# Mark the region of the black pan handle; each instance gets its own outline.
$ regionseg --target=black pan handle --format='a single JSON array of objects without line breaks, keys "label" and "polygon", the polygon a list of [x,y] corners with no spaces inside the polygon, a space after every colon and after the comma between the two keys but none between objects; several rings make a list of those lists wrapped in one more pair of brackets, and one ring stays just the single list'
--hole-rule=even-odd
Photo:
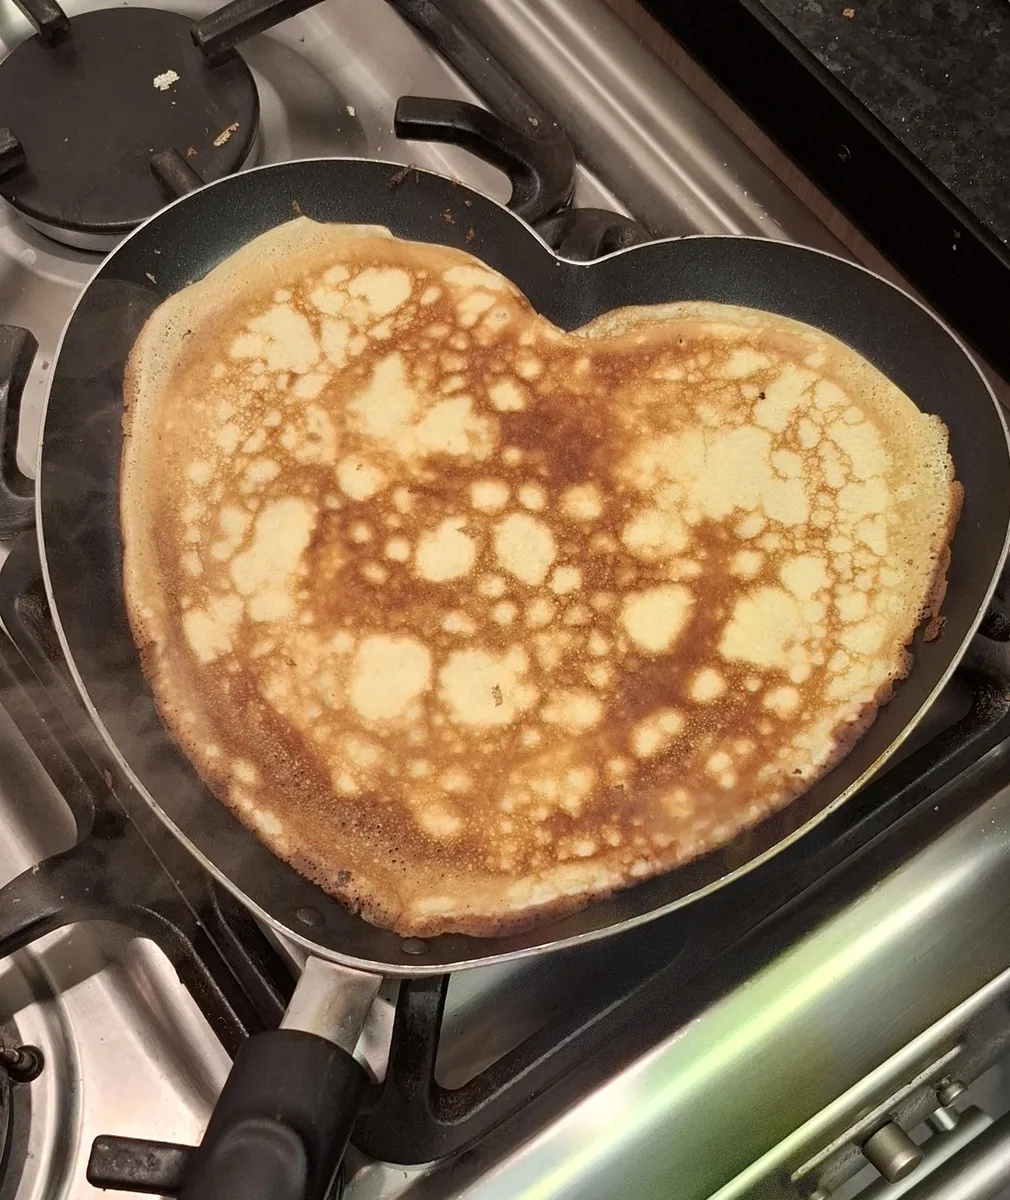
[{"label": "black pan handle", "polygon": [[403,95],[398,99],[394,116],[394,129],[397,137],[414,140],[446,142],[463,148],[504,171],[513,185],[508,207],[531,224],[569,202],[574,188],[574,159],[567,141],[528,135],[489,111],[466,101]]},{"label": "black pan handle", "polygon": [[94,1187],[170,1196],[192,1200],[328,1200],[368,1082],[366,1073],[348,1052],[313,1034],[283,1029],[255,1035],[241,1046],[200,1148],[131,1138],[103,1136],[94,1139],[86,1177]]},{"label": "black pan handle", "polygon": [[55,0],[14,0],[18,7],[33,26],[43,42],[56,43],[70,31],[70,21]]},{"label": "black pan handle", "polygon": [[201,1144],[186,1169],[180,1200],[328,1200],[368,1083],[367,1074],[349,1052],[316,1035],[288,1028],[255,1035],[241,1047]]},{"label": "black pan handle", "polygon": [[212,65],[222,60],[240,43],[317,4],[321,0],[233,0],[207,16],[192,27],[191,36],[207,62]]},{"label": "black pan handle", "polygon": [[34,501],[32,481],[22,474],[17,465],[17,447],[22,397],[38,347],[36,340],[30,332],[17,326],[0,325],[0,429],[2,436],[0,447],[0,537],[11,537],[31,528],[34,523]]},{"label": "black pan handle", "polygon": [[309,957],[279,1029],[251,1037],[240,1049],[200,1146],[187,1169],[180,1200],[326,1200],[330,1196],[344,1152],[367,1089],[368,1075],[351,1055],[382,978]]},{"label": "black pan handle", "polygon": [[180,1196],[180,1200],[330,1200],[343,1156],[370,1080],[352,1054],[382,978],[309,957],[278,1030],[253,1035],[240,1047],[199,1148],[104,1136],[93,1142],[87,1178],[96,1186]]}]

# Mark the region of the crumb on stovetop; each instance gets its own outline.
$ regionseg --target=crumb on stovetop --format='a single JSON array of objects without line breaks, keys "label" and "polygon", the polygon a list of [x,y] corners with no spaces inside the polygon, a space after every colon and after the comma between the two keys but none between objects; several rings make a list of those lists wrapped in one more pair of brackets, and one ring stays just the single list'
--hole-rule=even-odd
[{"label": "crumb on stovetop", "polygon": [[213,139],[213,145],[218,148],[224,146],[235,132],[239,129],[239,122],[234,122],[227,127]]}]

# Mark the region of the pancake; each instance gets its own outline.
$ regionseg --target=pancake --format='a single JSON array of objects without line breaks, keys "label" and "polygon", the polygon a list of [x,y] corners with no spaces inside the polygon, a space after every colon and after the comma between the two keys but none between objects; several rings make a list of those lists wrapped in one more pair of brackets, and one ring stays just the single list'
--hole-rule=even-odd
[{"label": "pancake", "polygon": [[769,313],[697,303],[613,312],[570,334],[541,318],[511,283],[462,251],[399,241],[380,228],[325,226],[301,218],[262,237],[159,307],[143,330],[128,362],[121,496],[125,595],[132,628],[163,719],[213,792],[279,856],[371,921],[406,935],[495,934],[572,908],[717,848],[806,789],[852,745],[910,667],[909,642],[923,619],[935,631],[960,499],[944,428],[852,350],[822,332]]}]

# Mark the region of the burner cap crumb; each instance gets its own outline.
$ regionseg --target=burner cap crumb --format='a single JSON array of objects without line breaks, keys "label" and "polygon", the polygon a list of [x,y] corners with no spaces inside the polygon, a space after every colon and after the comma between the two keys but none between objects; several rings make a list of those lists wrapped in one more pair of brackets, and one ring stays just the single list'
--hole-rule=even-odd
[{"label": "burner cap crumb", "polygon": [[218,136],[213,139],[213,143],[214,147],[219,148],[226,144],[231,137],[239,128],[239,122],[234,122],[224,129]]}]

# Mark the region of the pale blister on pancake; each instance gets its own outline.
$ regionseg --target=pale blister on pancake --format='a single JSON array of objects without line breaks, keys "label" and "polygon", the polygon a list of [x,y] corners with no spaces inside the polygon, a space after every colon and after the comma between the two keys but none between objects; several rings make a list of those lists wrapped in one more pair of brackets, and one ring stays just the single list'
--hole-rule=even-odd
[{"label": "pale blister on pancake", "polygon": [[699,304],[613,313],[570,335],[537,316],[512,284],[458,250],[400,242],[383,231],[295,222],[260,239],[156,310],[129,360],[122,490],[125,595],[135,635],[164,720],[213,790],[280,856],[371,920],[406,934],[495,933],[571,907],[694,858],[765,817],[819,777],[868,723],[910,665],[907,647],[919,622],[938,613],[960,498],[943,428],[857,355],[823,333],[771,314]]}]

